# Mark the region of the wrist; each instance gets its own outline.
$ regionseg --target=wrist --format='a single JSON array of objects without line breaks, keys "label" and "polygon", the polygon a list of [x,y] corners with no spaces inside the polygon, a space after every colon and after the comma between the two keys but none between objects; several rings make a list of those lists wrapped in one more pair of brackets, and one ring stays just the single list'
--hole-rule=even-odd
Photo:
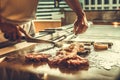
[{"label": "wrist", "polygon": [[77,17],[82,18],[85,14],[83,11],[82,12],[78,12],[76,13]]}]

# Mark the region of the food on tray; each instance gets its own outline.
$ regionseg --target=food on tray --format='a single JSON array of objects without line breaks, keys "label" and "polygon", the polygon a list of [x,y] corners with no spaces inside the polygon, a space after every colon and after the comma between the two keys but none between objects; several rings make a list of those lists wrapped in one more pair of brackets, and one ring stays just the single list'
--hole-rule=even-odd
[{"label": "food on tray", "polygon": [[90,53],[90,47],[89,49],[85,48],[84,44],[80,43],[73,43],[71,44],[67,47],[61,49],[55,54],[58,55],[77,55],[78,53],[84,55],[82,54],[86,54]]},{"label": "food on tray", "polygon": [[11,54],[13,55],[9,55],[4,58],[4,61],[11,62],[18,62],[18,61],[22,62],[23,56],[20,54],[13,54],[15,55]]},{"label": "food on tray", "polygon": [[75,69],[83,69],[84,67],[88,67],[89,65],[88,60],[79,56],[75,55],[73,56],[67,56],[62,59],[59,63],[59,65],[60,67],[74,70]]},{"label": "food on tray", "polygon": [[16,57],[14,56],[9,56],[5,57],[4,61],[8,61],[8,62],[16,60]]},{"label": "food on tray", "polygon": [[59,62],[66,56],[62,55],[57,55],[59,56],[55,56],[50,58],[49,59],[48,63],[51,68],[57,68],[59,66]]},{"label": "food on tray", "polygon": [[74,70],[85,69],[89,67],[89,63],[87,59],[81,57],[76,55],[70,55],[66,56],[60,55],[59,56],[55,56],[54,58],[49,60],[48,65],[49,63],[50,67],[54,67],[65,68],[70,70]]},{"label": "food on tray", "polygon": [[89,54],[90,52],[90,50],[83,50],[85,51],[77,52],[77,55],[82,56],[80,55],[85,55],[85,56]]},{"label": "food on tray", "polygon": [[49,57],[51,57],[51,55],[49,54],[38,53],[36,54],[29,54],[25,55],[25,61],[30,62],[47,62]]},{"label": "food on tray", "polygon": [[72,54],[72,52],[68,52],[64,50],[60,50],[56,53],[57,57],[59,55],[68,55]]},{"label": "food on tray", "polygon": [[108,44],[96,43],[94,43],[93,47],[94,45],[94,49],[95,51],[106,50],[108,49]]}]

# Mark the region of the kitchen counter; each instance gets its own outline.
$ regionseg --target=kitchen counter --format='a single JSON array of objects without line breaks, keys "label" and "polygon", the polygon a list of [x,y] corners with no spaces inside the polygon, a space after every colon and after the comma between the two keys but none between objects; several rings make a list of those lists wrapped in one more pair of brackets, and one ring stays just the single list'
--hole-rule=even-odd
[{"label": "kitchen counter", "polygon": [[[9,54],[13,55],[18,54],[20,54],[16,56],[19,57],[13,61],[7,62],[2,60],[6,57],[4,56],[2,56],[0,62],[1,60],[0,67],[1,73],[3,73],[4,71],[4,74],[1,74],[0,79],[1,80],[6,80],[8,79],[3,79],[4,77],[4,76],[12,78],[7,80],[14,80],[15,80],[14,75],[16,75],[19,79],[16,80],[30,80],[28,76],[28,74],[34,77],[35,79],[33,80],[40,80],[38,79],[49,80],[117,80],[118,76],[119,78],[120,68],[120,50],[119,52],[120,46],[120,35],[119,37],[120,31],[120,26],[116,27],[115,27],[112,25],[91,25],[88,29],[86,33],[75,36],[74,34],[67,36],[66,40],[81,41],[85,41],[104,42],[112,42],[113,44],[112,48],[109,49],[105,51],[100,51],[98,52],[93,49],[92,50],[90,54],[86,57],[89,61],[89,63],[90,65],[88,70],[81,70],[74,73],[67,73],[64,71],[59,70],[61,69],[51,68],[46,63],[45,65],[35,64],[26,64],[25,65],[24,60],[18,58],[22,56],[21,54],[26,54],[29,52],[34,51],[38,51],[39,48],[40,50],[40,44],[29,43],[25,42],[17,44],[15,45],[19,47],[19,50],[16,49],[14,45],[13,49],[14,47],[16,51],[12,51],[7,54]],[[58,48],[55,48],[47,51],[45,51],[46,53],[50,52],[54,52],[51,54],[54,54],[55,50],[58,50]],[[8,47],[1,49],[1,51],[3,50],[7,50]],[[22,44],[27,44],[23,47],[17,45],[24,45]],[[7,73],[7,71],[9,73],[9,77]],[[65,32],[63,31],[65,33],[67,33],[65,29]],[[11,47],[9,49],[13,50]],[[67,30],[68,32],[70,31],[68,30]],[[11,73],[9,72],[10,70],[11,72]],[[70,26],[72,26],[71,24]],[[64,26],[63,28],[65,28]],[[70,30],[72,30],[71,28]],[[24,74],[26,75],[23,75]]]},{"label": "kitchen counter", "polygon": [[[5,46],[7,47],[0,48],[0,55],[3,55],[11,52],[14,51],[25,48],[26,47],[28,47],[32,45],[35,45],[37,43],[32,43],[24,41],[21,42],[16,44],[16,42],[11,43],[10,41],[9,44],[10,42],[10,46]],[[63,31],[55,31],[56,33],[47,34],[43,32],[44,33],[36,33],[36,34],[35,38],[36,37],[39,39],[48,40],[52,38],[53,37],[57,37],[65,34],[69,32]],[[63,26],[63,29],[69,28],[69,27],[73,26],[72,23],[71,25]],[[57,28],[56,28],[54,29],[59,29]],[[9,45],[8,43],[7,45]],[[52,28],[51,27],[51,29],[52,29]],[[44,37],[44,35],[45,35],[45,36]],[[5,44],[6,44],[6,43],[5,42]],[[15,43],[15,44],[14,45],[14,43]]]},{"label": "kitchen counter", "polygon": [[[14,42],[9,42],[8,44],[4,43],[7,45],[8,45],[8,46],[1,48],[0,49],[0,55],[2,55],[15,51],[28,47],[36,44],[37,43],[33,43],[25,41],[22,41],[18,43]],[[46,36],[41,37],[38,39],[42,39],[46,40],[50,38],[51,36],[50,35],[46,35]],[[38,34],[37,33],[37,35],[38,35]],[[7,41],[6,40],[6,42],[7,42]],[[10,45],[9,46],[9,44],[10,44]]]}]

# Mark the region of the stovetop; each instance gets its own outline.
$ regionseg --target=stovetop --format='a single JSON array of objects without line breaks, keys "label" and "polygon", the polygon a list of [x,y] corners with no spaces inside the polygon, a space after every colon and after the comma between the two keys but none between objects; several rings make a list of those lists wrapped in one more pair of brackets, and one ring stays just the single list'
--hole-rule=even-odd
[{"label": "stovetop", "polygon": [[[83,71],[82,73],[81,71],[78,71],[77,74],[73,74],[71,75],[71,74],[66,74],[66,73],[63,73],[58,70],[58,69],[52,69],[48,67],[48,65],[38,66],[37,67],[32,66],[32,68],[31,67],[27,67],[28,69],[31,68],[30,70],[31,72],[31,70],[34,71],[35,73],[40,73],[40,74],[47,74],[51,76],[56,76],[56,77],[68,77],[68,78],[72,76],[73,79],[95,79],[96,80],[97,79],[98,80],[98,79],[105,79],[108,80],[108,79],[115,79],[117,75],[117,77],[120,71],[120,37],[119,37],[119,34],[120,34],[120,29],[119,29],[120,27],[118,27],[117,28],[110,25],[102,25],[100,26],[100,25],[92,25],[91,27],[88,28],[87,32],[84,33],[76,36],[76,35],[73,34],[71,31],[72,31],[73,28],[70,28],[67,26],[67,27],[63,27],[64,30],[61,31],[56,31],[56,33],[55,34],[53,34],[53,36],[56,36],[55,34],[57,34],[57,37],[58,35],[60,36],[60,35],[66,34],[67,35],[67,38],[64,39],[63,41],[88,41],[88,42],[112,42],[113,43],[113,46],[107,50],[104,51],[94,51],[93,46],[90,46],[92,49],[91,49],[91,53],[89,55],[84,58],[87,58],[89,60],[89,63],[90,63],[90,67],[89,67],[88,71]],[[42,48],[48,48],[50,46],[51,47],[51,45],[49,44],[45,46],[44,46],[45,44],[35,44],[17,51],[12,52],[6,55],[4,55],[5,56],[13,55],[13,54],[26,54],[30,52],[39,52],[40,51],[40,53]],[[53,47],[47,50],[44,51],[41,51],[45,53],[51,53],[52,55],[55,55],[56,51],[59,50],[61,47]],[[69,45],[69,44],[66,44],[64,43],[64,45],[62,47],[66,46],[66,45]],[[53,38],[50,38],[51,40],[53,39],[54,40]],[[74,25],[70,25],[70,27]],[[66,29],[68,27],[69,29]],[[24,65],[21,66],[24,67]]]}]

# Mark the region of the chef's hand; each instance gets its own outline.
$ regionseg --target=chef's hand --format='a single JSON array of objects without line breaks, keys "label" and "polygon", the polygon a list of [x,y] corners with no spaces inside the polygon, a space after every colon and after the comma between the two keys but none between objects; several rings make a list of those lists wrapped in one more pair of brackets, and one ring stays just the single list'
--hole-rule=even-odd
[{"label": "chef's hand", "polygon": [[0,28],[3,33],[4,33],[4,37],[9,40],[12,41],[16,41],[20,42],[21,40],[22,34],[23,32],[26,36],[27,34],[26,33],[20,26],[8,23],[0,23]]},{"label": "chef's hand", "polygon": [[74,33],[77,34],[83,33],[87,30],[88,26],[88,24],[85,13],[84,12],[82,16],[79,16],[78,14],[76,21],[74,23]]}]

